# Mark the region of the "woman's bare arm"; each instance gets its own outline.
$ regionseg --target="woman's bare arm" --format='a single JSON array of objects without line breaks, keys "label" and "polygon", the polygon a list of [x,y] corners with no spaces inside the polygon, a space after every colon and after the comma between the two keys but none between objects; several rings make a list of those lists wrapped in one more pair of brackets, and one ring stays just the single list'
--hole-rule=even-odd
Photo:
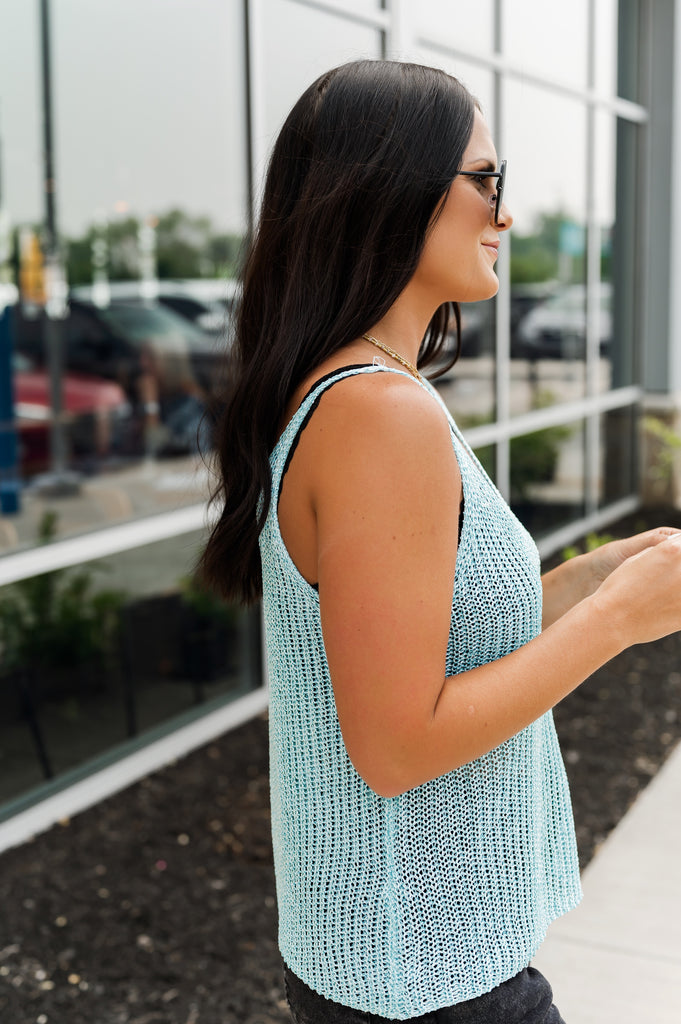
[{"label": "woman's bare arm", "polygon": [[443,680],[456,559],[457,521],[461,482],[446,420],[430,396],[401,378],[373,378],[347,387],[345,381],[328,393],[310,424],[305,449],[317,526],[318,572],[322,626],[341,729],[350,758],[368,785],[383,796],[393,796],[455,768],[499,745],[552,707],[592,672],[625,647],[681,628],[681,542],[669,538],[623,560],[597,590],[573,604],[535,639],[501,660]]}]

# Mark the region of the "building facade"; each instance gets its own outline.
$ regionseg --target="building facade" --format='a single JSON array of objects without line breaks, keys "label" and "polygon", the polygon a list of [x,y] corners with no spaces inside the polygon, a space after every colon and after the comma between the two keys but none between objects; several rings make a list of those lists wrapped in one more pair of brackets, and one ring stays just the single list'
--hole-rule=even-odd
[{"label": "building facade", "polygon": [[461,79],[478,99],[508,171],[506,199],[515,221],[498,257],[499,293],[493,301],[464,307],[462,358],[437,386],[485,466],[546,555],[638,508],[647,487],[655,500],[676,500],[676,482],[669,454],[681,407],[681,230],[681,208],[673,174],[680,142],[681,77],[675,57],[681,38],[681,5],[674,0],[577,0],[569,5],[532,0],[399,0],[202,0],[183,5],[130,0],[102,6],[59,0],[41,6],[6,0],[0,18],[0,318],[0,357],[13,391],[0,409],[0,679],[0,849],[77,811],[264,709],[268,703],[258,612],[222,608],[196,589],[191,570],[204,536],[211,479],[205,456],[207,392],[227,361],[232,276],[255,215],[268,152],[285,115],[305,87],[326,68],[354,58],[404,59],[440,67]]}]

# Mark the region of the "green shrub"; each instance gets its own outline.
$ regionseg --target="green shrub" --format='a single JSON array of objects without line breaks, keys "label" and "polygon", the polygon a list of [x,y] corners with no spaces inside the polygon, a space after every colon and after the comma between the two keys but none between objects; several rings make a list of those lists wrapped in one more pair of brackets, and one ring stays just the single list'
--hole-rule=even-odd
[{"label": "green shrub", "polygon": [[[7,586],[0,593],[0,645],[4,670],[13,670],[23,666],[67,668],[96,663],[105,664],[117,646],[120,614],[124,593],[114,590],[92,591],[93,571],[60,569],[38,575]],[[38,544],[48,544],[56,534],[57,515],[49,511],[44,514],[39,527]]]}]

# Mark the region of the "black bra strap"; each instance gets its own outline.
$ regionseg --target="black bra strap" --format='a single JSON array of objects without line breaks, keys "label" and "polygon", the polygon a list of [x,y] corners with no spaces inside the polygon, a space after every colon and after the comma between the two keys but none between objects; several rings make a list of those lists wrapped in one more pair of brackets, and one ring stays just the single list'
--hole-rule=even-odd
[{"label": "black bra strap", "polygon": [[[328,389],[321,389],[307,411],[290,445],[279,481],[279,488],[277,496],[277,505],[280,498],[284,478],[296,449],[301,435],[318,405],[322,396]],[[317,380],[307,391],[300,404],[304,403],[311,393],[315,391],[319,386],[332,377],[350,370],[360,369],[373,364],[353,364],[341,367],[326,374]],[[462,494],[459,511],[458,528],[458,542],[460,544],[464,518],[464,499]],[[311,584],[314,589],[318,591],[318,583]],[[339,380],[348,379],[339,376]]]},{"label": "black bra strap", "polygon": [[[327,388],[319,392],[304,417],[291,443],[282,471],[279,484],[278,501],[281,493],[282,483],[298,444],[300,436],[307,425]],[[301,401],[300,406],[304,403],[309,396],[324,382],[337,375],[350,370],[359,369],[372,364],[354,364],[341,367],[326,374],[314,382]],[[338,378],[342,380],[347,378]]]}]

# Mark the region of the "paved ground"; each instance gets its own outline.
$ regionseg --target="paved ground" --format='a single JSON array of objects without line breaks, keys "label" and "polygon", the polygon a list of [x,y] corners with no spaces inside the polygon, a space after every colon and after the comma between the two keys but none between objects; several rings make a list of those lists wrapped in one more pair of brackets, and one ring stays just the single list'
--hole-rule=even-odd
[{"label": "paved ground", "polygon": [[578,909],[555,923],[535,963],[550,979],[554,989],[555,1002],[568,1024],[677,1024],[681,1019],[681,872],[678,852],[681,845],[681,745],[612,833],[583,875],[584,901]]},{"label": "paved ground", "polygon": [[76,494],[56,498],[33,487],[27,487],[22,494],[20,513],[10,516],[0,516],[0,556],[33,546],[37,539],[41,517],[48,510],[57,511],[57,539],[62,539],[158,513],[171,512],[186,506],[205,502],[210,489],[207,467],[193,455],[164,460],[140,462],[111,470],[104,467],[101,474],[82,478]]}]

